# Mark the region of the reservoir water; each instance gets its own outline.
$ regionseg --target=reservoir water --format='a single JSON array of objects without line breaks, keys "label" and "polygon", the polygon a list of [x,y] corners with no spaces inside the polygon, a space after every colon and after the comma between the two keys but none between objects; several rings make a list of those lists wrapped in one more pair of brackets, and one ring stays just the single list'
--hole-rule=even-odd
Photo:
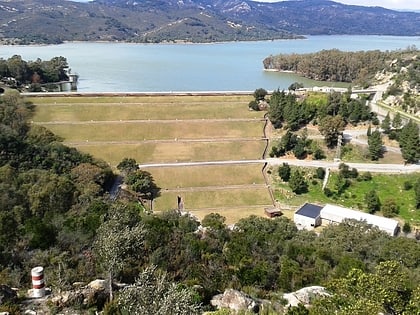
[{"label": "reservoir water", "polygon": [[264,71],[262,62],[265,57],[282,53],[306,53],[335,48],[346,51],[403,49],[414,45],[420,48],[420,37],[370,36],[309,36],[303,40],[284,40],[253,42],[237,42],[206,44],[139,44],[117,43],[94,43],[76,42],[43,46],[0,46],[0,58],[7,59],[14,55],[20,55],[25,60],[48,60],[56,56],[66,57],[72,73],[76,73],[80,76],[78,90],[82,92],[121,92],[230,91],[251,91],[261,87],[270,91],[278,88],[285,89],[292,83],[297,81],[309,86],[315,83],[290,74]]}]

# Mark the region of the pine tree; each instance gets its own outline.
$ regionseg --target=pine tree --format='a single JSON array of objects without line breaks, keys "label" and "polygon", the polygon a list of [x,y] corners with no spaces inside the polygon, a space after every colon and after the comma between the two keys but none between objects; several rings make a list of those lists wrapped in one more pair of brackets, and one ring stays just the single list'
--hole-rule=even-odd
[{"label": "pine tree", "polygon": [[284,182],[288,182],[290,178],[291,173],[291,169],[288,163],[283,163],[283,165],[279,167],[278,172],[278,173],[280,177]]},{"label": "pine tree", "polygon": [[369,136],[368,141],[368,145],[369,155],[371,160],[378,160],[383,154],[383,143],[380,131],[377,129]]},{"label": "pine tree", "polygon": [[379,211],[381,206],[379,198],[375,190],[372,190],[365,194],[365,201],[368,211],[372,214],[377,211]]},{"label": "pine tree", "polygon": [[399,138],[399,143],[404,160],[408,163],[417,163],[420,158],[420,145],[419,128],[417,124],[410,120],[401,130]]},{"label": "pine tree", "polygon": [[381,124],[381,127],[386,135],[387,134],[390,132],[391,128],[391,121],[389,111],[386,116],[383,120]]},{"label": "pine tree", "polygon": [[289,185],[293,192],[297,194],[301,194],[307,192],[308,190],[308,185],[304,177],[300,172],[300,171],[296,169],[297,170],[293,171],[289,180]]},{"label": "pine tree", "polygon": [[397,112],[394,117],[392,121],[392,127],[395,129],[400,129],[402,125],[402,120],[401,116],[399,112]]}]

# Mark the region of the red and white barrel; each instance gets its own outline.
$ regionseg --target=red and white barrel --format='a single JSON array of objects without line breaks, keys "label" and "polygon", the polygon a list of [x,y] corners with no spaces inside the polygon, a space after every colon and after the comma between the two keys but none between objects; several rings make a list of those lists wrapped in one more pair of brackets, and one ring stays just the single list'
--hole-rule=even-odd
[{"label": "red and white barrel", "polygon": [[45,295],[45,290],[44,273],[44,268],[39,266],[34,268],[31,271],[32,282],[33,292],[33,297],[37,298],[46,296]]}]

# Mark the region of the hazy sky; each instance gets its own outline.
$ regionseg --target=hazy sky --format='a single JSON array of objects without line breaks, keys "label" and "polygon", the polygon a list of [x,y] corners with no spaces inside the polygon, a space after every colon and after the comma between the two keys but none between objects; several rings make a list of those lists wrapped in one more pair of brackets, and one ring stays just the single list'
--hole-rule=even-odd
[{"label": "hazy sky", "polygon": [[[378,6],[393,9],[403,9],[420,10],[420,0],[333,0],[333,1],[342,3],[347,4],[355,5],[370,6]],[[279,0],[257,0],[263,2],[279,2]]]}]

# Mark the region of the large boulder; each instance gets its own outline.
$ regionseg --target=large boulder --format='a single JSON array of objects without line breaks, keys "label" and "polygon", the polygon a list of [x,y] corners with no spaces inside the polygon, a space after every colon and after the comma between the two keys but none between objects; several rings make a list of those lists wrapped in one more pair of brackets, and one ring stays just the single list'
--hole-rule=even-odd
[{"label": "large boulder", "polygon": [[313,286],[309,287],[306,287],[291,293],[285,293],[282,297],[288,301],[286,305],[289,307],[296,306],[299,304],[302,304],[306,306],[309,306],[314,298],[320,296],[328,296],[330,295],[324,287],[320,286]]},{"label": "large boulder", "polygon": [[242,292],[232,289],[227,289],[224,293],[214,296],[212,300],[211,299],[211,304],[219,309],[222,308],[226,308],[237,311],[244,310],[251,311],[255,313],[259,313],[260,304],[258,301],[252,298],[246,294]]},{"label": "large boulder", "polygon": [[8,302],[15,303],[17,300],[17,294],[15,290],[6,285],[0,285],[0,305]]}]

